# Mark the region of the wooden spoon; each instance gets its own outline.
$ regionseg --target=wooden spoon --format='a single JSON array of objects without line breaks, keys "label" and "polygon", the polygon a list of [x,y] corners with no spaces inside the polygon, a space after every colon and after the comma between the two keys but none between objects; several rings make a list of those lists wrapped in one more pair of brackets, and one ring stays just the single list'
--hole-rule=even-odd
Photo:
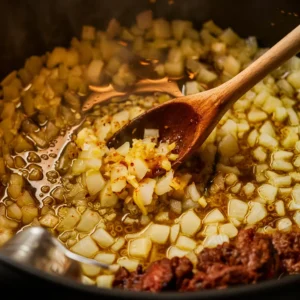
[{"label": "wooden spoon", "polygon": [[245,93],[261,80],[269,73],[300,51],[300,25],[291,32],[244,70],[233,78],[225,83],[213,89],[199,93],[174,99],[147,111],[133,120],[114,135],[108,142],[108,146],[116,148],[130,140],[143,138],[144,133],[144,129],[159,129],[159,135],[160,141],[175,142],[177,152],[179,155],[177,160],[173,162],[172,167],[176,167],[199,147],[205,140],[228,109]]}]

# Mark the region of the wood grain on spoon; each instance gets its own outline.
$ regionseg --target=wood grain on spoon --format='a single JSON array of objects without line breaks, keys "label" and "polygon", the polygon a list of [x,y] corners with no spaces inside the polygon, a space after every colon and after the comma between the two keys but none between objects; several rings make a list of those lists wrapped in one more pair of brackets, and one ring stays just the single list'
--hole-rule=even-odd
[{"label": "wood grain on spoon", "polygon": [[118,147],[127,141],[131,141],[136,138],[143,138],[145,128],[159,129],[160,141],[175,142],[177,151],[179,155],[177,160],[173,162],[173,167],[176,167],[202,144],[228,109],[245,93],[261,80],[269,73],[300,51],[300,25],[291,32],[264,54],[255,61],[248,67],[232,79],[225,83],[213,89],[192,95],[186,96],[171,100],[150,110],[133,120],[114,135],[108,142],[109,147]]}]

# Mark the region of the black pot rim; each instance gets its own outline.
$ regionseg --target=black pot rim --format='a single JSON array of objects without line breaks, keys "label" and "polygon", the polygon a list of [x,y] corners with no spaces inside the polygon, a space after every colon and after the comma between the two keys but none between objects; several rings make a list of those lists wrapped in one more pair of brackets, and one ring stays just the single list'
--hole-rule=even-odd
[{"label": "black pot rim", "polygon": [[108,297],[131,299],[140,299],[141,295],[145,299],[153,300],[156,299],[182,299],[186,298],[193,299],[227,299],[233,297],[241,297],[244,295],[251,296],[251,294],[257,294],[261,292],[265,293],[271,290],[280,290],[284,287],[295,285],[300,283],[300,274],[287,276],[281,279],[273,279],[260,282],[256,284],[244,285],[217,290],[217,289],[194,292],[183,293],[177,292],[164,292],[158,293],[142,292],[138,292],[115,289],[105,289],[87,285],[81,283],[61,276],[55,276],[34,268],[30,266],[18,263],[5,256],[0,255],[0,262],[19,271],[24,272],[38,278],[43,279],[56,285],[76,290],[90,294]]}]

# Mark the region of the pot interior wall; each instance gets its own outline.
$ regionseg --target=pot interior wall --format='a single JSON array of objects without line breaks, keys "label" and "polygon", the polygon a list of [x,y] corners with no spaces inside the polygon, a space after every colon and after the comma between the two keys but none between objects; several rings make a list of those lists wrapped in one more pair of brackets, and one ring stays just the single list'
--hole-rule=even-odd
[{"label": "pot interior wall", "polygon": [[233,0],[160,0],[125,0],[45,0],[41,1],[31,0],[12,0],[0,2],[1,17],[0,22],[0,38],[1,42],[0,55],[0,76],[2,77],[15,68],[21,67],[26,57],[33,55],[39,55],[58,45],[67,45],[73,35],[79,35],[81,26],[86,24],[104,28],[112,17],[118,18],[124,24],[128,25],[134,22],[135,15],[140,11],[146,9],[153,9],[155,16],[173,19],[179,18],[188,19],[199,25],[204,21],[212,19],[222,27],[230,26],[243,36],[254,35],[259,38],[263,45],[271,45],[300,22],[300,3],[296,0],[253,0],[249,1]]}]

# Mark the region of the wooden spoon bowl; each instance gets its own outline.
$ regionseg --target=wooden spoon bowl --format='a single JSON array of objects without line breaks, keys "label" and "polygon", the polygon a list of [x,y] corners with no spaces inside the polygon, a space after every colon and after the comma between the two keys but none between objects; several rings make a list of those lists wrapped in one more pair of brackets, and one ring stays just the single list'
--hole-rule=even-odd
[{"label": "wooden spoon bowl", "polygon": [[202,144],[228,109],[245,93],[261,80],[269,73],[300,51],[300,25],[243,71],[233,78],[220,86],[204,92],[171,100],[150,110],[134,119],[114,135],[108,142],[108,146],[117,148],[127,141],[143,138],[145,129],[159,129],[159,137],[160,141],[166,141],[169,143],[176,143],[175,151],[179,154],[177,160],[173,162],[172,167],[176,167]]}]

